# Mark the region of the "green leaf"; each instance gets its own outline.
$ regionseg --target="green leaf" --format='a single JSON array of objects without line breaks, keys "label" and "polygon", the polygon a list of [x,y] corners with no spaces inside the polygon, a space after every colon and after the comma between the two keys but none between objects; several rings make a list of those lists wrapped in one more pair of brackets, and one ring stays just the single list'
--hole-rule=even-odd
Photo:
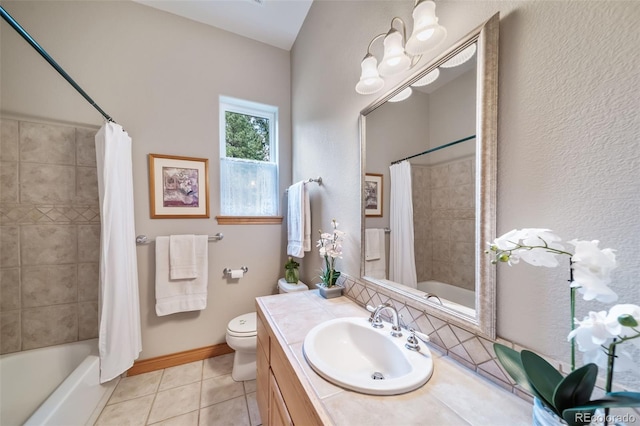
[{"label": "green leaf", "polygon": [[638,323],[635,318],[631,315],[627,314],[623,314],[618,317],[617,320],[622,326],[629,327],[637,327]]},{"label": "green leaf", "polygon": [[534,390],[540,395],[542,402],[557,413],[556,414],[561,415],[561,413],[555,406],[553,402],[554,392],[556,388],[563,378],[561,374],[554,367],[541,357],[533,352],[526,350],[522,350],[521,355],[522,365],[530,383]]},{"label": "green leaf", "polygon": [[635,407],[640,407],[640,392],[614,392],[606,395],[602,398],[597,400],[587,402],[586,404],[581,406],[564,410],[562,414],[563,419],[571,425],[575,423],[576,414],[588,410],[592,410],[600,408]]},{"label": "green leaf", "polygon": [[503,367],[513,379],[516,383],[531,393],[535,392],[531,387],[529,381],[522,365],[520,353],[508,347],[498,343],[494,343],[494,350],[500,362]]},{"label": "green leaf", "polygon": [[589,401],[593,391],[596,382],[598,369],[595,364],[588,364],[578,369],[577,369],[562,379],[555,389],[553,396],[553,404],[560,413],[567,409],[583,405]]}]

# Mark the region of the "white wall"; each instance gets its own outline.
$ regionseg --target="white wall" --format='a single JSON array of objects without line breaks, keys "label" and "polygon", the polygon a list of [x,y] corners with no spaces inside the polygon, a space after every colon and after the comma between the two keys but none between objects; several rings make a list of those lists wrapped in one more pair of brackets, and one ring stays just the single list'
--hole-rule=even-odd
[{"label": "white wall", "polygon": [[[290,64],[289,52],[131,2],[4,1],[3,5],[100,106],[128,131],[133,140],[135,215],[137,233],[150,236],[186,233],[212,234],[224,232],[224,240],[209,244],[209,296],[207,310],[157,317],[154,306],[154,244],[138,247],[143,349],[142,359],[224,342],[226,324],[234,316],[254,310],[254,297],[272,293],[285,262],[283,225],[218,226],[214,217],[219,211],[218,98],[221,94],[278,106],[280,121],[280,194],[291,181]],[[3,21],[1,25],[1,110],[4,115],[38,117],[53,121],[100,125],[103,118],[23,40]],[[209,158],[211,219],[150,219],[147,157],[149,153]],[[230,284],[222,276],[222,269],[247,266],[250,272],[237,283]]]},{"label": "white wall", "polygon": [[[637,172],[640,166],[640,116],[637,112],[640,95],[640,57],[636,54],[639,41],[640,2],[437,1],[437,14],[449,33],[442,50],[497,12],[501,12],[499,66],[498,234],[521,227],[548,227],[567,239],[599,239],[603,247],[615,247],[620,265],[611,285],[625,303],[640,304],[638,285],[640,258],[637,241],[640,236],[640,179]],[[360,242],[360,210],[358,113],[377,96],[360,96],[354,90],[360,71],[359,63],[372,36],[388,30],[392,16],[410,17],[413,1],[315,1],[292,51],[293,179],[322,173],[326,185],[317,193],[313,208],[314,222],[326,227],[333,216],[350,235],[337,268],[355,277],[359,276]],[[523,265],[498,267],[498,335],[567,362],[569,345],[565,342],[569,329],[568,268],[546,269]],[[321,266],[316,255],[304,261],[304,279]],[[579,300],[578,316],[606,306]]]}]

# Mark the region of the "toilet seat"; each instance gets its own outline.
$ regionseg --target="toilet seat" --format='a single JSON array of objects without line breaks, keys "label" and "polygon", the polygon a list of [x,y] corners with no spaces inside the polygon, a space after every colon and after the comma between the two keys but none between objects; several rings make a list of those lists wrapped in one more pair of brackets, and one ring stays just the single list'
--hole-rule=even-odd
[{"label": "toilet seat", "polygon": [[255,311],[250,313],[244,314],[234,318],[228,323],[227,330],[227,335],[235,337],[253,337],[257,335],[257,315]]}]

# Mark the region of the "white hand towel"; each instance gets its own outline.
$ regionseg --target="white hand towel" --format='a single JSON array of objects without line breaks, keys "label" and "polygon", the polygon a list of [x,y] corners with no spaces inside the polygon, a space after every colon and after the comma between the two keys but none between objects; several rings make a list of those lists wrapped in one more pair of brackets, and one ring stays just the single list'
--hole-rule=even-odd
[{"label": "white hand towel", "polygon": [[288,236],[287,255],[294,256],[300,258],[304,257],[304,251],[311,251],[311,235],[310,204],[305,182],[299,182],[289,187],[288,194],[288,201],[287,222]]},{"label": "white hand towel", "polygon": [[197,273],[197,278],[193,279],[172,280],[170,276],[169,265],[170,258],[169,253],[170,238],[166,236],[156,237],[156,281],[155,285],[156,295],[156,312],[158,316],[162,316],[178,312],[201,310],[206,308],[207,302],[208,268],[208,235],[195,235],[195,254]]},{"label": "white hand towel", "polygon": [[383,230],[376,228],[366,228],[365,231],[365,260],[370,261],[375,260],[380,258],[380,242],[379,233],[380,231],[384,232]]},{"label": "white hand towel", "polygon": [[170,238],[169,253],[170,279],[174,280],[181,279],[188,279],[197,278],[197,274],[195,250],[195,236],[192,234],[188,235],[171,235]]},{"label": "white hand towel", "polygon": [[[383,279],[387,279],[386,247],[386,237],[383,229],[377,229],[373,238],[374,239],[378,240],[379,253],[380,257],[374,260],[367,260],[365,263],[365,275],[372,278]],[[369,238],[366,235],[365,238]]]}]

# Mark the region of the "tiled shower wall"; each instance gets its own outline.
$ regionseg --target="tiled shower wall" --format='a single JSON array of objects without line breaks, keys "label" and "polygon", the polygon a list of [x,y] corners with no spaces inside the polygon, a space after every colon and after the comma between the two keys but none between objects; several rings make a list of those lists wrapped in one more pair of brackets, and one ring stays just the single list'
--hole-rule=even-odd
[{"label": "tiled shower wall", "polygon": [[94,138],[97,129],[84,128],[2,118],[0,126],[0,353],[8,353],[98,337],[98,272],[100,224]]},{"label": "tiled shower wall", "polygon": [[412,165],[412,183],[414,216],[415,252],[418,282],[434,280],[471,290],[475,289],[474,251],[475,231],[475,201],[474,156],[433,166]]}]

